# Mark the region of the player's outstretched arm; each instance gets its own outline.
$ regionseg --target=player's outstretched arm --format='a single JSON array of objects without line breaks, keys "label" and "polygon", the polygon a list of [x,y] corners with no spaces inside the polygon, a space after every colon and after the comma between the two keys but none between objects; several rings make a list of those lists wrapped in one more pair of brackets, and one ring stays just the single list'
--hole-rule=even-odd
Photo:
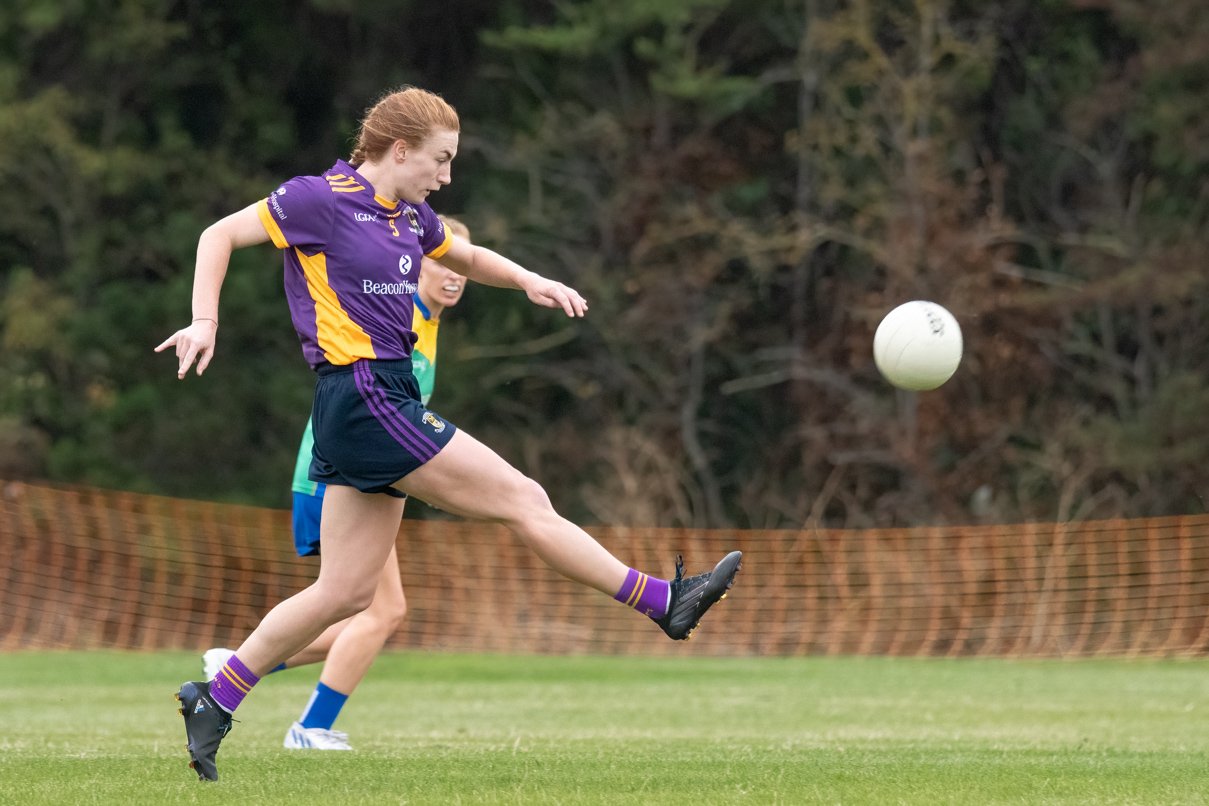
[{"label": "player's outstretched arm", "polygon": [[254,204],[220,220],[206,229],[199,239],[195,268],[195,276],[192,303],[192,324],[178,331],[155,349],[158,353],[173,345],[178,359],[178,379],[182,379],[196,359],[197,363],[196,373],[200,376],[208,365],[213,355],[218,324],[218,301],[231,254],[235,249],[266,242],[270,237],[260,220]]},{"label": "player's outstretched arm", "polygon": [[582,317],[588,309],[587,301],[574,289],[561,283],[545,278],[484,247],[473,245],[455,236],[448,251],[440,258],[441,263],[474,281],[491,286],[524,290],[531,301],[544,307],[561,308],[571,317]]}]

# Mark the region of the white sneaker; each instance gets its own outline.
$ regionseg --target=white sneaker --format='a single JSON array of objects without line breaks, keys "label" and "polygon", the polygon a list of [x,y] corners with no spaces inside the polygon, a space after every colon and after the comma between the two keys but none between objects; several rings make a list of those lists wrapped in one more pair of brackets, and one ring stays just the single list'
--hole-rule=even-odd
[{"label": "white sneaker", "polygon": [[287,734],[283,743],[285,749],[295,749],[340,750],[350,751],[354,749],[347,743],[348,735],[339,731],[319,728],[305,728],[298,722],[294,722]]},{"label": "white sneaker", "polygon": [[235,655],[235,651],[227,648],[212,648],[203,653],[204,679],[211,682],[227,663],[232,656]]}]

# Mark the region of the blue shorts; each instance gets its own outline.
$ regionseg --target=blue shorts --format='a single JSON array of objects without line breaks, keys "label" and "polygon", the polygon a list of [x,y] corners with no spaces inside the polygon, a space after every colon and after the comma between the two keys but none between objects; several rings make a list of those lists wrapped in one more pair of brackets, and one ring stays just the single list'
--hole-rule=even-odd
[{"label": "blue shorts", "polygon": [[374,360],[360,359],[349,365],[322,364],[316,369],[319,375],[312,414],[314,444],[309,476],[312,481],[353,487],[364,493],[382,493],[402,498],[405,494],[391,486],[435,456],[451,439],[456,430],[454,425],[426,409],[420,401],[420,393],[410,360]]},{"label": "blue shorts", "polygon": [[296,551],[299,556],[314,556],[320,554],[320,527],[322,507],[326,485],[319,483],[315,495],[293,492],[293,515],[292,528]]}]

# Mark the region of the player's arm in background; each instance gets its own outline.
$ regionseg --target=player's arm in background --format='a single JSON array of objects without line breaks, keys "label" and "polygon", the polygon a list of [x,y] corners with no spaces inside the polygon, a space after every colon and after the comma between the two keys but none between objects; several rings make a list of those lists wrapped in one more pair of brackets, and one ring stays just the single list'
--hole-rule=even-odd
[{"label": "player's arm in background", "polygon": [[259,216],[256,203],[226,217],[208,227],[200,237],[197,252],[192,302],[192,323],[172,336],[156,348],[157,353],[175,344],[178,361],[178,378],[183,378],[193,361],[197,361],[197,374],[201,375],[213,356],[218,320],[218,305],[220,293],[232,252],[236,249],[267,242],[270,236]]}]

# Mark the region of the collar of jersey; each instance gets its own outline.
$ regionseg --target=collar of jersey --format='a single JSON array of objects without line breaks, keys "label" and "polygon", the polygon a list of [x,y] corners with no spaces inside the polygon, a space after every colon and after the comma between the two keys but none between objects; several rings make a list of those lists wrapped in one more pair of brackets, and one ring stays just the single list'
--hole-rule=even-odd
[{"label": "collar of jersey", "polygon": [[418,293],[413,298],[413,303],[420,311],[426,321],[430,321],[432,318],[430,311],[422,301]]},{"label": "collar of jersey", "polygon": [[[352,166],[344,160],[338,160],[332,170],[347,171],[368,189],[373,189],[372,184],[367,180]],[[374,193],[373,198],[377,203],[388,210],[393,211],[399,207],[399,201],[390,201]]]}]

